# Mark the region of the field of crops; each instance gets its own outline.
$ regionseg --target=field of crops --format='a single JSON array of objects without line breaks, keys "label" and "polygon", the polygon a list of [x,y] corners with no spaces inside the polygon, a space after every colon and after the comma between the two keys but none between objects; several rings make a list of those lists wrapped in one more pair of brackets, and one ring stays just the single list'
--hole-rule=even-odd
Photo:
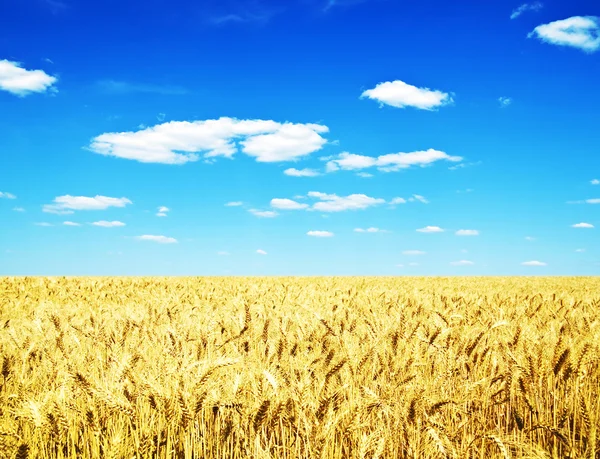
[{"label": "field of crops", "polygon": [[0,457],[15,458],[458,458],[600,458],[600,279],[596,278],[0,278],[0,343],[2,370],[0,378]]}]

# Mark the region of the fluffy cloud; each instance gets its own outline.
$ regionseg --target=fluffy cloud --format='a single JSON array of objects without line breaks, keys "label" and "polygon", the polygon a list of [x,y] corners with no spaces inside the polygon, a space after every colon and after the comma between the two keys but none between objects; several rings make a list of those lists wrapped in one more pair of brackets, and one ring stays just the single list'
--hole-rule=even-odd
[{"label": "fluffy cloud", "polygon": [[52,88],[57,78],[49,75],[41,70],[29,70],[22,68],[20,63],[4,60],[0,60],[0,89],[9,92],[18,96],[23,97],[32,93],[39,93],[44,92]]},{"label": "fluffy cloud", "polygon": [[334,235],[334,233],[328,231],[324,231],[312,230],[314,231],[309,231],[306,233],[308,236],[317,237],[333,237]]},{"label": "fluffy cloud", "polygon": [[402,252],[403,255],[407,255],[411,256],[422,255],[426,254],[426,252],[418,250],[406,250]]},{"label": "fluffy cloud", "polygon": [[314,204],[311,209],[324,212],[336,212],[348,210],[360,210],[385,203],[384,199],[370,197],[364,194],[354,194],[343,197],[338,196],[335,194],[329,194],[318,192],[309,192],[307,196],[318,199],[321,201]]},{"label": "fluffy cloud", "polygon": [[592,16],[574,16],[569,18],[548,23],[537,26],[527,37],[537,36],[541,40],[547,43],[562,46],[568,46],[577,48],[589,53],[600,50],[600,17]]},{"label": "fluffy cloud", "polygon": [[589,223],[581,222],[582,223],[578,223],[571,226],[574,228],[594,228],[594,225],[593,225]]},{"label": "fluffy cloud", "polygon": [[280,198],[273,198],[270,203],[271,207],[279,209],[288,210],[297,210],[309,208],[308,204],[299,203],[290,199]]},{"label": "fluffy cloud", "polygon": [[74,222],[70,221],[65,221],[64,220],[63,225],[67,226],[71,226],[78,227],[82,225],[79,223]]},{"label": "fluffy cloud", "polygon": [[168,207],[164,206],[160,206],[157,211],[156,216],[161,217],[166,217],[168,212],[171,210]]},{"label": "fluffy cloud", "polygon": [[455,232],[455,234],[458,236],[477,236],[479,235],[479,231],[477,230],[461,229]]},{"label": "fluffy cloud", "polygon": [[111,227],[121,227],[126,225],[125,223],[118,221],[106,221],[102,220],[102,221],[93,222],[92,225],[100,227],[110,228]]},{"label": "fluffy cloud", "polygon": [[292,161],[308,155],[321,149],[327,141],[320,135],[329,132],[326,126],[315,124],[307,124],[281,123],[269,120],[240,120],[223,117],[218,119],[189,122],[168,122],[133,132],[106,133],[92,139],[89,149],[95,153],[150,163],[181,164],[199,160],[201,155],[205,158],[209,158],[221,156],[230,158],[239,150],[261,162],[269,162]]},{"label": "fluffy cloud", "polygon": [[307,168],[303,169],[287,168],[289,169],[284,170],[284,174],[289,176],[300,177],[314,177],[320,175],[320,173],[312,169]]},{"label": "fluffy cloud", "polygon": [[474,265],[474,262],[467,260],[462,260],[458,261],[452,262],[450,264],[454,266],[467,266]]},{"label": "fluffy cloud", "polygon": [[521,265],[526,266],[544,266],[548,265],[544,262],[533,260],[534,261],[529,261],[521,263]]},{"label": "fluffy cloud", "polygon": [[128,204],[133,204],[128,198],[117,198],[102,196],[98,195],[94,197],[76,196],[65,195],[54,198],[54,204],[48,204],[43,206],[43,211],[47,213],[62,214],[71,214],[77,210],[103,210],[112,207],[124,207]]},{"label": "fluffy cloud", "polygon": [[424,167],[438,161],[444,160],[454,162],[460,162],[464,158],[457,156],[451,156],[444,152],[432,149],[424,151],[419,151],[407,153],[402,152],[383,155],[375,157],[361,155],[344,152],[335,158],[328,161],[326,165],[326,169],[329,173],[340,169],[345,170],[359,170],[374,167],[383,172],[391,172],[416,166]]},{"label": "fluffy cloud", "polygon": [[382,229],[375,227],[370,227],[365,229],[361,228],[356,228],[355,227],[354,232],[363,233],[386,233],[390,231]]},{"label": "fluffy cloud", "polygon": [[591,204],[600,204],[600,198],[595,198],[593,199],[589,199],[585,200],[586,203]]},{"label": "fluffy cloud", "polygon": [[598,179],[594,179],[589,182],[593,185],[600,185],[600,180]]},{"label": "fluffy cloud", "polygon": [[525,12],[528,11],[539,11],[543,6],[542,2],[537,1],[536,2],[530,3],[526,3],[519,6],[518,8],[514,9],[510,17],[510,19],[515,19]]},{"label": "fluffy cloud", "polygon": [[0,192],[0,200],[1,198],[10,199],[16,199],[16,196],[13,194],[6,192]]},{"label": "fluffy cloud", "polygon": [[413,196],[408,199],[409,202],[413,202],[417,201],[426,204],[430,203],[429,202],[426,198],[420,195],[414,194],[413,195]]},{"label": "fluffy cloud", "polygon": [[274,211],[263,211],[256,209],[249,209],[249,212],[258,217],[265,218],[272,218],[277,217],[278,213]]},{"label": "fluffy cloud", "polygon": [[243,204],[243,202],[239,201],[233,201],[225,204],[225,206],[232,207],[242,206]]},{"label": "fluffy cloud", "polygon": [[141,236],[137,236],[136,239],[143,241],[150,241],[162,244],[169,244],[178,243],[177,239],[174,238],[161,235],[143,235]]},{"label": "fluffy cloud", "polygon": [[401,197],[394,197],[390,202],[391,205],[404,204],[407,202],[406,199],[405,199]]},{"label": "fluffy cloud", "polygon": [[416,230],[417,232],[428,233],[434,233],[443,232],[445,231],[441,228],[437,226],[427,226],[423,228],[421,228]]},{"label": "fluffy cloud", "polygon": [[256,250],[256,253],[260,255],[267,255],[267,252],[261,249],[257,249],[259,250]]},{"label": "fluffy cloud", "polygon": [[420,88],[406,83],[400,80],[395,81],[379,83],[372,89],[367,90],[362,93],[361,98],[368,98],[378,101],[381,105],[386,104],[398,108],[413,107],[426,110],[432,110],[436,108],[453,102],[452,98],[449,94],[436,90],[431,90],[428,88]]}]

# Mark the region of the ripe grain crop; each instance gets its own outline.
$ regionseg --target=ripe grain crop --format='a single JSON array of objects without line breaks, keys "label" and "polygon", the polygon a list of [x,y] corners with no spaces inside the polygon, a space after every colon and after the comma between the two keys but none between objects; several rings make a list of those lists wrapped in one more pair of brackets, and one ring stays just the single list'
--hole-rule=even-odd
[{"label": "ripe grain crop", "polygon": [[351,458],[600,458],[600,278],[40,278],[0,278],[0,457],[15,458]]}]

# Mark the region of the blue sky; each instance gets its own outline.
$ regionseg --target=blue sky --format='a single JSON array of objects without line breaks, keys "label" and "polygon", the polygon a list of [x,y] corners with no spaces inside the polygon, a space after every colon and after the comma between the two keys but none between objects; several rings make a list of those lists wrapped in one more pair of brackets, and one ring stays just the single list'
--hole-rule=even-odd
[{"label": "blue sky", "polygon": [[600,9],[594,1],[403,2],[391,0],[189,1],[165,0],[88,2],[81,0],[8,0],[0,8],[0,275],[596,275],[600,273],[600,131],[598,124],[600,57]]}]

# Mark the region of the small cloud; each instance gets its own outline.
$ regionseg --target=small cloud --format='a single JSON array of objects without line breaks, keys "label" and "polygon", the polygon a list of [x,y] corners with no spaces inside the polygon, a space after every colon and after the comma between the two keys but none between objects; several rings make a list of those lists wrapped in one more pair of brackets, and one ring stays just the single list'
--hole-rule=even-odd
[{"label": "small cloud", "polygon": [[126,226],[126,224],[122,222],[118,221],[107,221],[101,220],[103,221],[97,221],[92,223],[92,225],[100,227],[110,228],[111,227],[119,227]]},{"label": "small cloud", "polygon": [[163,244],[173,244],[179,242],[174,238],[161,235],[143,235],[141,236],[137,236],[136,239],[143,241],[149,241],[158,243]]},{"label": "small cloud", "polygon": [[510,20],[515,19],[527,11],[538,11],[542,9],[543,8],[543,4],[541,2],[537,1],[536,2],[530,3],[526,3],[521,5],[517,8],[513,10],[512,14],[510,16]]},{"label": "small cloud", "polygon": [[589,182],[593,185],[600,185],[600,180],[598,179],[594,179]]},{"label": "small cloud", "polygon": [[377,101],[382,105],[387,105],[398,108],[412,107],[424,110],[431,110],[452,103],[453,101],[452,97],[448,94],[438,90],[431,90],[428,88],[420,88],[406,83],[400,80],[378,83],[373,89],[366,90],[362,93],[361,98],[369,98]]},{"label": "small cloud", "polygon": [[408,199],[409,202],[413,202],[417,201],[426,204],[430,203],[429,202],[426,198],[420,195],[414,194],[409,198]]},{"label": "small cloud", "polygon": [[526,236],[525,239],[525,240],[530,241],[532,241],[537,240],[535,238],[530,236]]},{"label": "small cloud", "polygon": [[426,252],[419,250],[406,250],[401,253],[404,255],[412,256],[425,255],[426,253]]},{"label": "small cloud", "polygon": [[326,167],[326,172],[334,172],[340,170],[358,170],[375,167],[382,172],[393,172],[414,167],[426,167],[438,161],[460,162],[464,158],[457,156],[451,156],[444,152],[432,149],[423,151],[405,152],[387,154],[376,157],[362,155],[344,152],[334,157],[329,157]]},{"label": "small cloud", "polygon": [[529,261],[521,263],[521,265],[526,266],[546,266],[548,265],[544,262],[538,261],[533,260],[535,261]]},{"label": "small cloud", "polygon": [[445,231],[441,228],[437,226],[427,226],[423,228],[421,228],[416,230],[417,232],[428,233],[436,233],[443,232]]},{"label": "small cloud", "polygon": [[321,175],[320,173],[312,169],[307,168],[303,169],[287,168],[289,169],[284,170],[284,174],[289,176],[298,177],[315,177]]},{"label": "small cloud", "polygon": [[356,228],[355,227],[354,232],[363,233],[386,233],[390,231],[386,230],[385,230],[374,227],[370,227],[365,229],[361,228]]},{"label": "small cloud", "polygon": [[512,104],[512,99],[509,97],[499,97],[498,100],[499,103],[501,108],[503,108],[507,107]]},{"label": "small cloud", "polygon": [[0,89],[11,93],[20,97],[26,96],[32,93],[42,93],[51,90],[56,90],[53,86],[57,81],[56,77],[47,74],[41,70],[30,70],[24,69],[20,63],[6,60],[0,60]]},{"label": "small cloud", "polygon": [[79,223],[74,222],[70,221],[65,221],[64,220],[63,225],[67,226],[71,226],[78,227],[82,225]]},{"label": "small cloud", "polygon": [[22,207],[14,207],[12,210],[16,212],[25,212],[26,210]]},{"label": "small cloud", "polygon": [[581,248],[580,249],[576,249],[575,252],[581,253],[585,252],[585,249]]},{"label": "small cloud", "polygon": [[299,210],[308,208],[309,206],[308,204],[300,203],[290,199],[280,198],[273,198],[270,203],[271,207],[278,209],[287,210]]},{"label": "small cloud", "polygon": [[249,209],[249,212],[258,217],[265,218],[272,218],[277,217],[278,213],[274,211],[263,211],[256,209]]},{"label": "small cloud", "polygon": [[467,266],[474,265],[474,262],[467,260],[462,260],[458,261],[452,262],[450,264],[454,266]]},{"label": "small cloud", "polygon": [[155,215],[159,217],[166,217],[168,213],[171,210],[167,207],[165,206],[161,206],[157,208],[159,209]]},{"label": "small cloud", "polygon": [[567,46],[577,48],[588,53],[592,53],[600,49],[600,17],[594,16],[574,16],[569,18],[548,23],[537,26],[528,36],[528,38],[535,36],[542,41],[551,44],[559,46]]},{"label": "small cloud", "polygon": [[373,176],[373,174],[365,172],[359,172],[355,174],[359,177],[366,178],[372,178]]},{"label": "small cloud", "polygon": [[585,202],[589,204],[600,204],[600,198],[596,198],[592,199],[587,199]]},{"label": "small cloud", "polygon": [[308,197],[316,198],[321,201],[316,203],[310,209],[323,212],[337,212],[349,210],[362,210],[385,203],[385,200],[380,198],[375,198],[362,194],[354,194],[344,197],[336,196],[338,195],[312,191],[308,193]]},{"label": "small cloud", "polygon": [[128,198],[115,198],[98,195],[94,197],[64,195],[54,198],[54,204],[47,204],[43,206],[43,211],[47,213],[62,214],[71,214],[77,210],[103,210],[112,207],[124,207],[128,204],[133,204]]},{"label": "small cloud", "polygon": [[261,249],[257,249],[259,250],[256,250],[256,253],[260,255],[267,255],[267,252]]},{"label": "small cloud", "polygon": [[454,233],[458,236],[478,236],[480,231],[476,230],[464,229],[460,229]]},{"label": "small cloud", "polygon": [[6,192],[0,192],[0,200],[1,198],[8,199],[16,199],[16,197],[14,194]]},{"label": "small cloud", "polygon": [[54,226],[50,223],[46,222],[38,222],[34,223],[34,225],[42,227],[49,227]]},{"label": "small cloud", "polygon": [[593,225],[589,223],[581,222],[582,223],[578,223],[571,226],[574,228],[594,228],[594,225]]},{"label": "small cloud", "polygon": [[404,204],[408,201],[407,200],[401,197],[394,197],[390,202],[391,205]]},{"label": "small cloud", "polygon": [[334,235],[334,233],[327,231],[320,231],[316,230],[318,231],[309,231],[306,233],[308,236],[317,237],[333,237]]},{"label": "small cloud", "polygon": [[216,253],[218,254],[216,255],[223,256],[229,256],[230,254],[229,252],[225,251],[220,251]]},{"label": "small cloud", "polygon": [[231,207],[235,207],[242,206],[243,204],[243,202],[241,201],[233,201],[225,204],[225,206]]},{"label": "small cloud", "polygon": [[477,166],[482,164],[482,161],[478,161],[474,162],[462,163],[451,166],[448,167],[449,170],[456,170],[465,168],[470,167]]}]

